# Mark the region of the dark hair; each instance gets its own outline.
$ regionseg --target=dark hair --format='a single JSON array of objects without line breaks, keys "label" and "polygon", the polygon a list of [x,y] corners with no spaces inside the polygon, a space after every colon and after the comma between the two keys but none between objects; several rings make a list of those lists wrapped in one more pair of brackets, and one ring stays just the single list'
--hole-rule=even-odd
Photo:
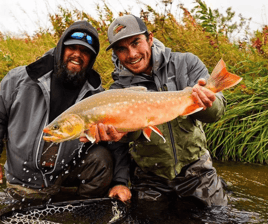
[{"label": "dark hair", "polygon": [[144,34],[146,38],[147,42],[149,39],[149,32],[147,30]]}]

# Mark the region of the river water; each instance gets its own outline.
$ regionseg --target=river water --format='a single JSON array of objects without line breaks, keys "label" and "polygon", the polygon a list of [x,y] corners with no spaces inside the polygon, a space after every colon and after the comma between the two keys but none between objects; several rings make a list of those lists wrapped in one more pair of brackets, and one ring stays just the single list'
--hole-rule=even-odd
[{"label": "river water", "polygon": [[[122,223],[143,224],[174,224],[183,223],[188,224],[211,223],[268,223],[268,166],[266,165],[247,164],[236,162],[224,162],[214,161],[214,165],[217,170],[219,176],[225,180],[228,186],[226,193],[227,192],[229,199],[229,203],[227,207],[215,207],[203,209],[190,205],[180,204],[172,205],[150,202],[140,205],[135,204],[130,207],[128,215]],[[0,160],[0,165],[3,167],[4,159],[3,156]],[[0,191],[4,191],[5,183],[0,186]],[[77,223],[75,220],[69,223]],[[57,223],[62,223],[59,219]],[[97,223],[102,223],[99,219]]]}]

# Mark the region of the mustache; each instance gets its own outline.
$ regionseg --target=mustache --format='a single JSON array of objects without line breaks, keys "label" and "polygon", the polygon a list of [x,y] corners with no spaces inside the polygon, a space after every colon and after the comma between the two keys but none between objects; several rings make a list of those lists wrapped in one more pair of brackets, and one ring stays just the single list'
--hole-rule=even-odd
[{"label": "mustache", "polygon": [[[68,88],[74,88],[81,87],[85,82],[87,78],[86,68],[81,68],[83,69],[79,72],[73,72],[67,69],[67,63],[61,62],[57,67],[57,72],[56,70],[55,76],[62,81],[63,85]],[[72,58],[69,60],[73,60],[73,56]],[[79,63],[81,63],[80,60]]]}]

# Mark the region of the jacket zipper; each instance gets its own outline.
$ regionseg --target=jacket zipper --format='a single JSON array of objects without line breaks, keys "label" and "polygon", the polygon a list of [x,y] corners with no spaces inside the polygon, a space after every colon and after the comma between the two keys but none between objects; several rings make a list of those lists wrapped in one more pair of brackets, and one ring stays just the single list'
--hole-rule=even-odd
[{"label": "jacket zipper", "polygon": [[[43,171],[39,168],[38,163],[38,157],[40,149],[41,141],[42,141],[43,133],[42,133],[40,137],[37,150],[35,162],[36,162],[36,167],[40,172],[42,176],[45,187],[48,187],[48,183],[47,182],[45,173],[43,173]],[[45,123],[45,124],[44,128],[46,126],[48,119],[48,115]]]},{"label": "jacket zipper", "polygon": [[[176,165],[178,162],[176,150],[175,145],[174,135],[173,134],[171,124],[170,122],[167,122],[168,127],[170,136],[171,143],[173,151],[174,158],[175,162],[174,170],[176,177],[178,174],[176,170]],[[168,91],[166,90],[165,90],[162,84],[160,83],[161,86],[159,88],[160,91]]]},{"label": "jacket zipper", "polygon": [[[175,162],[175,166],[176,165],[178,161],[177,159],[177,155],[176,151],[174,138],[172,130],[171,123],[169,122],[167,122],[168,127],[171,141],[171,143],[173,150]],[[178,174],[176,170],[176,167],[174,167],[175,175],[177,176]]]}]

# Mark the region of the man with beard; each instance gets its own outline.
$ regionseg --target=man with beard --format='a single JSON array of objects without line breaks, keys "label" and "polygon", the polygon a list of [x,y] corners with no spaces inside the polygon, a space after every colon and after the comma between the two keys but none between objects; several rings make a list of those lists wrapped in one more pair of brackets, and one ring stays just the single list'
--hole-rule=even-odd
[{"label": "man with beard", "polygon": [[60,195],[67,189],[75,199],[81,198],[102,197],[107,193],[112,179],[113,169],[113,160],[108,147],[108,141],[117,141],[124,135],[117,132],[114,127],[98,125],[99,135],[95,142],[100,144],[83,143],[83,139],[70,141],[59,144],[46,143],[43,139],[43,128],[69,107],[81,100],[103,90],[101,86],[101,79],[98,73],[92,69],[94,63],[99,52],[99,42],[97,30],[85,21],[78,21],[73,24],[63,33],[56,47],[47,52],[43,57],[29,65],[15,68],[8,73],[1,82],[0,91],[0,153],[3,149],[3,140],[6,136],[7,161],[4,165],[7,185],[6,193],[19,201],[25,201],[35,199],[43,202],[49,199],[58,200]]}]

